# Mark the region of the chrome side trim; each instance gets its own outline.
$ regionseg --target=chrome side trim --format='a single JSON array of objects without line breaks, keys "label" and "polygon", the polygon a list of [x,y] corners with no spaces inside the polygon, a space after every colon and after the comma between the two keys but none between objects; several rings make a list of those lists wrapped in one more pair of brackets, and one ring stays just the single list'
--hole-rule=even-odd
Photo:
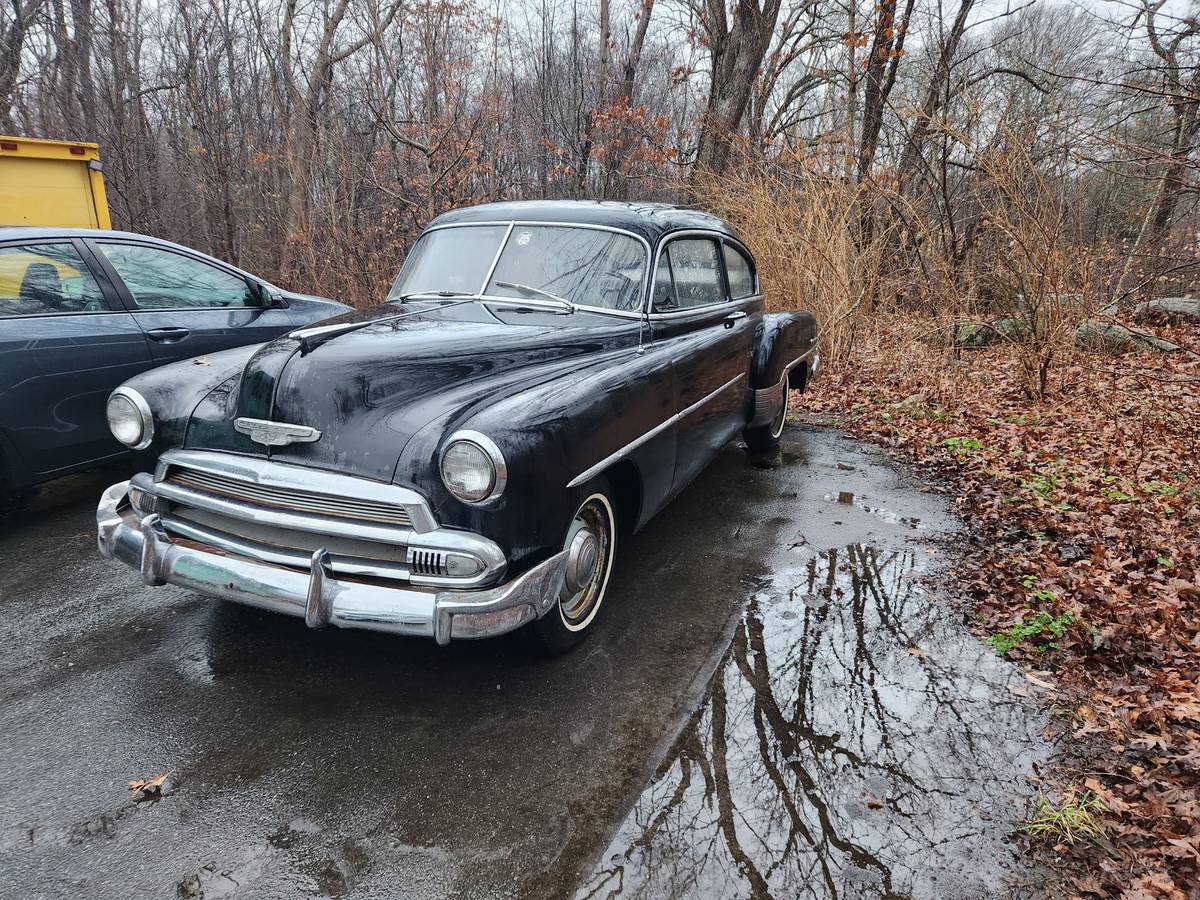
[{"label": "chrome side trim", "polygon": [[567,484],[568,488],[576,487],[586,482],[615,462],[641,446],[672,425],[678,422],[734,385],[745,377],[745,373],[741,373],[698,401],[674,415],[578,475]]}]

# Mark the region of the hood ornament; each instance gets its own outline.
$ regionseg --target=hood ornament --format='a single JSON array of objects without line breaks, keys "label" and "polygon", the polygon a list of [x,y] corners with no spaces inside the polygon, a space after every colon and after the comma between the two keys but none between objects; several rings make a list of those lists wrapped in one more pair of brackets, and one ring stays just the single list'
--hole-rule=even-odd
[{"label": "hood ornament", "polygon": [[251,440],[269,447],[285,446],[294,443],[314,442],[320,439],[322,433],[314,427],[243,417],[234,420],[234,426],[237,431],[249,436]]}]

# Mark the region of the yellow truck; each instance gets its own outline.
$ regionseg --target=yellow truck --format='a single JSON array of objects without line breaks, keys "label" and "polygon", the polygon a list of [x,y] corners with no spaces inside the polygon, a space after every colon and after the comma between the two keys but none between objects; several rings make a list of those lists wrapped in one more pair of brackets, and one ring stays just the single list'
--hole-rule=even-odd
[{"label": "yellow truck", "polygon": [[0,136],[0,226],[53,226],[110,229],[111,225],[97,144]]}]

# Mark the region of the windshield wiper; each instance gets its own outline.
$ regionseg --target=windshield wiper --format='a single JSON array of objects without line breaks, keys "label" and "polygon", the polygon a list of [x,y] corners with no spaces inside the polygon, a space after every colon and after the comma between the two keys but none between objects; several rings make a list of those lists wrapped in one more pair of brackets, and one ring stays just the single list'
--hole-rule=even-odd
[{"label": "windshield wiper", "polygon": [[476,295],[470,292],[443,290],[435,290],[433,291],[425,291],[405,293],[393,299],[388,302],[398,302],[402,304],[410,300],[419,299],[440,299],[449,298],[472,297]]},{"label": "windshield wiper", "polygon": [[526,296],[540,296],[563,305],[566,310],[572,313],[576,310],[576,306],[573,302],[550,292],[526,284],[503,281],[495,281],[494,284],[498,287],[514,290]]},{"label": "windshield wiper", "polygon": [[[306,355],[324,343],[336,337],[373,325],[423,314],[429,310],[415,309],[401,313],[357,322],[313,326],[291,332],[286,336],[299,340],[301,356]],[[448,306],[464,305],[476,301],[476,295],[467,294],[468,299],[458,300]],[[438,307],[439,310],[449,307]]]}]

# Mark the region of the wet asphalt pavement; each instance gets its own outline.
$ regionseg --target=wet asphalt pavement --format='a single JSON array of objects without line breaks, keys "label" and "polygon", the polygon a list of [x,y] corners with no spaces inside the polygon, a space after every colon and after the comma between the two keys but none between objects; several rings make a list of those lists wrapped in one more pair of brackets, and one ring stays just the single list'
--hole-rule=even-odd
[{"label": "wet asphalt pavement", "polygon": [[[513,638],[449,646],[366,633],[306,630],[302,621],[212,601],[172,587],[146,589],[135,572],[99,558],[94,545],[94,500],[120,472],[70,478],[0,523],[0,896],[72,898],[243,897],[962,897],[1027,895],[1038,880],[1007,841],[1032,790],[1024,778],[1048,754],[1024,678],[963,630],[960,615],[930,595],[924,577],[948,551],[952,525],[943,499],[896,473],[880,456],[828,430],[788,429],[781,453],[756,461],[732,446],[644,532],[623,541],[600,629],[574,654],[551,660],[531,658]],[[156,801],[131,801],[127,780],[171,772],[168,795]]]}]

